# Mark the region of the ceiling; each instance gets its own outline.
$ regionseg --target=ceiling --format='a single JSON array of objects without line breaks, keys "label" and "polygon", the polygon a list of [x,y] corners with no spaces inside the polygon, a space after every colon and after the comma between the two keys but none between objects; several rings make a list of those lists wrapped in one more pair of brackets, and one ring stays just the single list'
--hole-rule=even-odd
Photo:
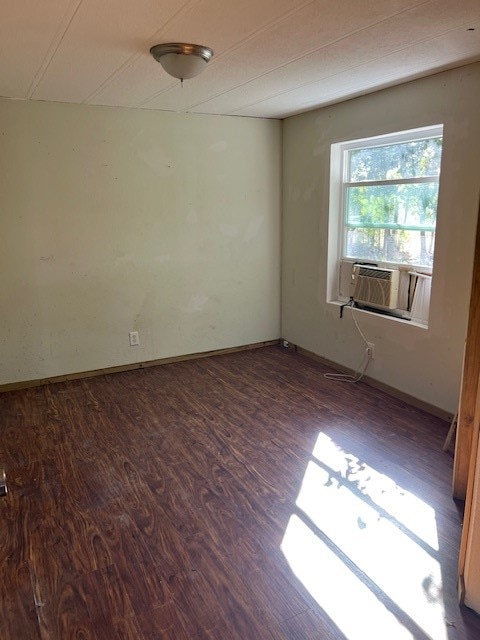
[{"label": "ceiling", "polygon": [[[480,60],[480,0],[114,0],[2,0],[0,27],[0,95],[11,98],[93,104],[186,112],[280,118],[468,63]],[[214,49],[215,55],[201,75],[184,83],[172,79],[149,54],[150,47],[157,43],[178,41],[205,45]]]}]

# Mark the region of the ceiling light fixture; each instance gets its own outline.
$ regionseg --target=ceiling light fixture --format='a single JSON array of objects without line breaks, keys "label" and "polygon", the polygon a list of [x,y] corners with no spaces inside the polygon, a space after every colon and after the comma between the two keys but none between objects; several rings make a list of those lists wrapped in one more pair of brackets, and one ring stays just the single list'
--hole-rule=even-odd
[{"label": "ceiling light fixture", "polygon": [[181,80],[182,84],[184,79],[189,79],[194,77],[201,73],[213,55],[213,50],[207,47],[200,45],[180,43],[168,43],[166,44],[157,44],[150,49],[150,52],[156,61],[160,62],[165,71],[172,76]]}]

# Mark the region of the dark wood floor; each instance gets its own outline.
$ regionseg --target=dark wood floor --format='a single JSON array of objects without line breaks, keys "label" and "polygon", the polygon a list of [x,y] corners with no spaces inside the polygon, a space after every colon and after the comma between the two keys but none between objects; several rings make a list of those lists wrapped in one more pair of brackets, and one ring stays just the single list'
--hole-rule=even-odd
[{"label": "dark wood floor", "polygon": [[[463,640],[480,638],[480,618],[456,604],[456,567],[460,536],[460,517],[451,496],[451,458],[441,451],[448,425],[364,385],[341,384],[324,379],[322,365],[279,347],[268,348],[3,394],[0,398],[0,465],[7,469],[9,496],[0,499],[0,640],[172,639],[273,640],[405,638]],[[415,578],[424,559],[436,566],[419,585]],[[421,527],[424,514],[431,532],[422,538]],[[385,527],[380,544],[371,542]]]}]

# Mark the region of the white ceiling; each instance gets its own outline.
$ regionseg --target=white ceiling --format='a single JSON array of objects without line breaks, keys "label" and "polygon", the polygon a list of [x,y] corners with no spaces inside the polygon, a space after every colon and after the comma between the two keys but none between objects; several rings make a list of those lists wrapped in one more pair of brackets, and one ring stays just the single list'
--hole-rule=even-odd
[{"label": "white ceiling", "polygon": [[[0,95],[13,98],[107,105],[188,112],[280,118],[443,70],[480,60],[480,0],[20,0],[2,0],[0,23]],[[153,44],[179,41],[205,45],[213,48],[215,55],[201,75],[185,82],[183,87],[164,72],[148,53]]]}]

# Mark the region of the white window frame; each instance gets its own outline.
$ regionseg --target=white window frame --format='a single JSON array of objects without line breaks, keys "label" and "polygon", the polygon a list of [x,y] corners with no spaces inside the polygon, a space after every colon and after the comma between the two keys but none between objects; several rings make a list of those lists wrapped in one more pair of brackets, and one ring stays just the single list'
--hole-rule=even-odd
[{"label": "white window frame", "polygon": [[[394,144],[440,136],[444,136],[444,124],[438,124],[429,126],[365,138],[334,143],[331,147],[330,168],[330,189],[328,243],[328,263],[327,300],[332,302],[341,301],[339,294],[339,270],[341,260],[355,262],[355,257],[344,256],[344,250],[346,235],[344,194],[347,186],[358,185],[358,182],[350,182],[346,181],[347,171],[346,152],[355,149]],[[432,274],[434,268],[413,263],[400,263],[372,260],[370,261],[381,267],[398,269],[402,271],[416,271]],[[371,181],[361,181],[362,185],[400,184],[434,182],[439,183],[440,177],[423,177],[393,180]],[[366,258],[358,258],[358,262],[368,262]]]}]

